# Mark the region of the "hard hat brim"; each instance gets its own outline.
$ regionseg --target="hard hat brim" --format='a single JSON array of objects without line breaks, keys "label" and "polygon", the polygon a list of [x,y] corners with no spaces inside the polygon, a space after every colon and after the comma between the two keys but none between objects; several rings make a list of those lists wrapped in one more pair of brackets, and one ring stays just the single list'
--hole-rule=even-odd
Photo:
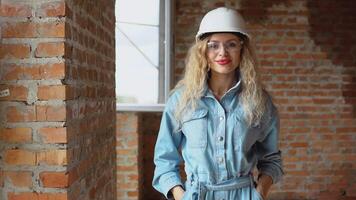
[{"label": "hard hat brim", "polygon": [[197,42],[199,40],[201,40],[202,36],[203,36],[207,34],[222,33],[239,33],[245,36],[250,39],[250,35],[245,32],[246,31],[236,30],[225,30],[223,31],[219,30],[213,31],[209,30],[211,31],[200,31],[196,34],[196,38]]}]

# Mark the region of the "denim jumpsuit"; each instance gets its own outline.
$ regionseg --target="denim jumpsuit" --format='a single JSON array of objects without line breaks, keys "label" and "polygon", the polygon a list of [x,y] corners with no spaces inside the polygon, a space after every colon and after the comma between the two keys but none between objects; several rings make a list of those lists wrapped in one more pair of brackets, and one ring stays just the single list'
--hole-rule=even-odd
[{"label": "denim jumpsuit", "polygon": [[[176,185],[181,185],[186,190],[182,200],[264,200],[255,188],[252,174],[252,170],[256,165],[259,172],[270,176],[275,184],[283,176],[281,153],[278,147],[279,119],[277,111],[270,98],[268,98],[266,111],[260,123],[247,128],[243,118],[244,112],[239,97],[241,87],[240,80],[236,85],[229,89],[218,102],[206,84],[203,95],[199,101],[196,109],[185,112],[180,123],[174,118],[174,111],[181,95],[181,90],[177,90],[171,94],[164,111],[154,153],[155,172],[152,184],[155,189],[164,194],[167,199],[173,199],[169,191]],[[183,156],[187,181],[183,184],[179,171],[179,166]]]}]

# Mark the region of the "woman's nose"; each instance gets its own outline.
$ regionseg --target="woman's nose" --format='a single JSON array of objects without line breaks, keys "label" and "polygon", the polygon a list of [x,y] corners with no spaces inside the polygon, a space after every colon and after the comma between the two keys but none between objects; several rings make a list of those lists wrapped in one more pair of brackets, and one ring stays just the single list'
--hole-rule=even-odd
[{"label": "woman's nose", "polygon": [[224,45],[221,45],[219,48],[218,54],[221,55],[226,55],[227,53],[227,51]]}]

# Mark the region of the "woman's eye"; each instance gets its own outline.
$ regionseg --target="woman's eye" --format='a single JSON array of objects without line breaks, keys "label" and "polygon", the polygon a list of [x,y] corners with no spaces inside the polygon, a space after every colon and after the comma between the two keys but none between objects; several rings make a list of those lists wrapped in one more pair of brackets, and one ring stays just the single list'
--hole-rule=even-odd
[{"label": "woman's eye", "polygon": [[237,43],[233,42],[231,42],[226,45],[230,48],[236,48],[237,47]]},{"label": "woman's eye", "polygon": [[208,43],[208,48],[213,49],[218,49],[219,47],[220,46],[216,43],[210,43],[209,45]]}]

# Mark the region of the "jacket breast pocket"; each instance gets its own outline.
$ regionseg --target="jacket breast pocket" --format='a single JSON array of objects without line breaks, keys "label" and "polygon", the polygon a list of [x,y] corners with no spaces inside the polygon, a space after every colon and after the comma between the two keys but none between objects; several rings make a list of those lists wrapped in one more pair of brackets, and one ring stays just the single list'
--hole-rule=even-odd
[{"label": "jacket breast pocket", "polygon": [[249,128],[241,115],[235,115],[234,130],[233,136],[234,146],[234,150],[237,151],[241,151],[245,152],[249,151],[252,146],[257,140],[260,136],[261,132],[261,126],[259,125],[253,125]]},{"label": "jacket breast pocket", "polygon": [[198,109],[183,116],[182,123],[182,131],[183,133],[186,137],[187,146],[191,148],[205,148],[207,145],[207,135],[208,129],[207,110],[203,109]]},{"label": "jacket breast pocket", "polygon": [[235,116],[231,119],[235,120],[231,123],[234,125],[233,130],[233,134],[232,138],[233,142],[233,149],[236,151],[241,151],[243,143],[243,139],[246,133],[246,130],[243,119],[242,118],[241,113],[237,112],[235,112],[234,115]]}]

